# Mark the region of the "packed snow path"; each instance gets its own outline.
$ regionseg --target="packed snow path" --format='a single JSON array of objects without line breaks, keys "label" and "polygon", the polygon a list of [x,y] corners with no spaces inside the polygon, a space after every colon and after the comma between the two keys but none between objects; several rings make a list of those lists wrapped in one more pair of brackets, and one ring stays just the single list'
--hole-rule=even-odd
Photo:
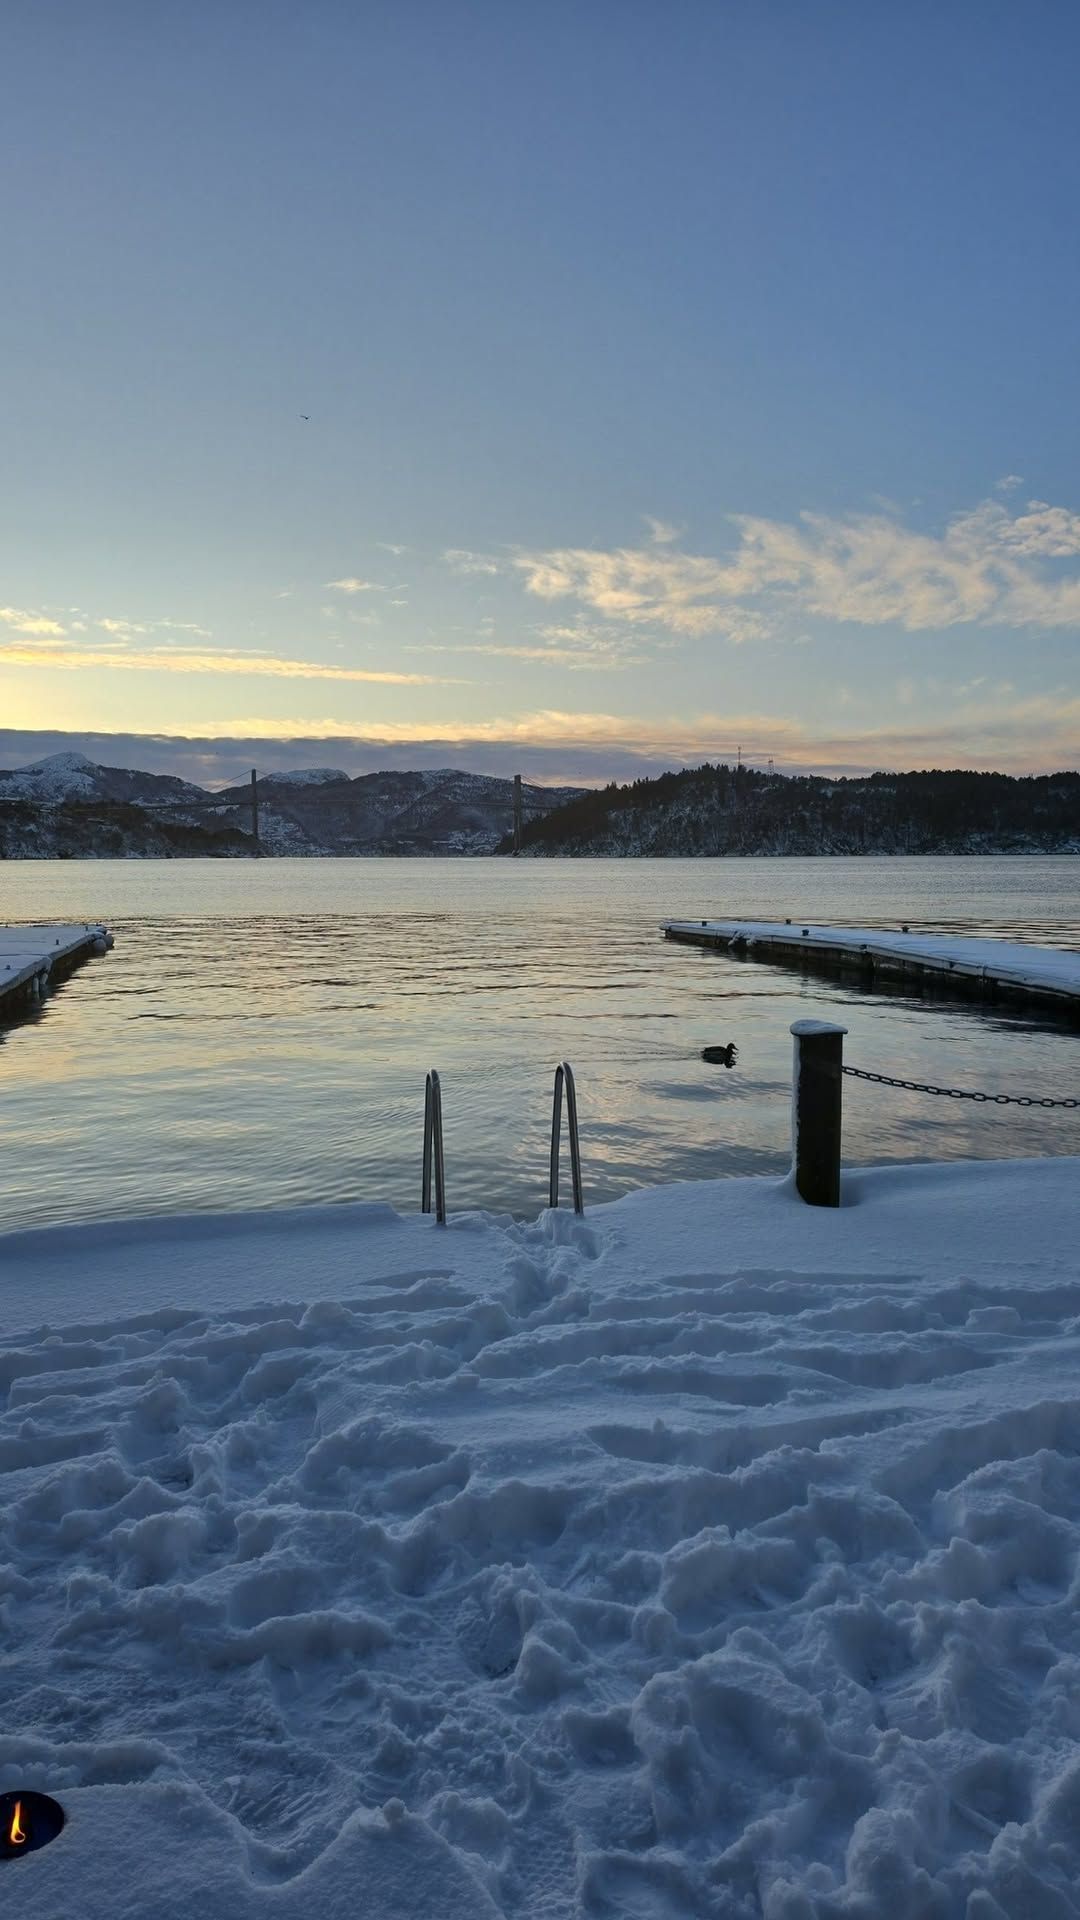
[{"label": "packed snow path", "polygon": [[1071,1012],[1080,1012],[1080,952],[1034,946],[1019,942],[946,934],[895,932],[807,924],[725,920],[673,921],[662,922],[661,929],[669,939],[782,959],[839,968],[853,966],[884,977],[949,984],[990,997],[1004,995],[1016,1001],[1057,1006]]},{"label": "packed snow path", "polygon": [[377,1207],[54,1230],[0,1240],[3,1293],[0,1788],[43,1787],[68,1809],[66,1830],[41,1852],[0,1864],[6,1910],[25,1920],[257,1920],[523,1917],[664,1920],[1059,1920],[1080,1910],[1080,1161],[879,1170],[848,1177],[842,1210],[805,1209],[783,1183],[738,1181],[641,1193],[580,1221],[550,1213],[532,1225],[461,1215],[445,1229]]}]

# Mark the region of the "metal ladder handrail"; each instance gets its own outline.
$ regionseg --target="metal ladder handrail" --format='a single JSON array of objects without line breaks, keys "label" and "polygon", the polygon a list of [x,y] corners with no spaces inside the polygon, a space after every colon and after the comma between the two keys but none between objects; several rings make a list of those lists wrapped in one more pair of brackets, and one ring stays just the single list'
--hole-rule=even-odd
[{"label": "metal ladder handrail", "polygon": [[421,1211],[428,1215],[431,1211],[432,1164],[434,1160],[435,1205],[436,1223],[446,1225],[445,1181],[441,1088],[438,1072],[430,1069],[426,1075],[425,1096],[423,1162]]},{"label": "metal ladder handrail", "polygon": [[565,1084],[574,1210],[577,1215],[584,1215],[579,1133],[575,1082],[570,1064],[564,1060],[555,1068],[549,1186],[549,1207],[558,1207],[559,1174],[563,1088]]}]

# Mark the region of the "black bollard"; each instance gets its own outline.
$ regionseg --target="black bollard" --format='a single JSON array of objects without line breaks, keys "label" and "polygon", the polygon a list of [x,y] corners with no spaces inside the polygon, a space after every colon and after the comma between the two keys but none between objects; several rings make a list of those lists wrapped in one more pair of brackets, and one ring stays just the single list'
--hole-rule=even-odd
[{"label": "black bollard", "polygon": [[809,1205],[838,1207],[840,1203],[840,1176],[842,1109],[842,1062],[844,1026],[804,1019],[791,1026],[794,1043],[792,1120],[793,1142],[793,1168],[798,1194]]}]

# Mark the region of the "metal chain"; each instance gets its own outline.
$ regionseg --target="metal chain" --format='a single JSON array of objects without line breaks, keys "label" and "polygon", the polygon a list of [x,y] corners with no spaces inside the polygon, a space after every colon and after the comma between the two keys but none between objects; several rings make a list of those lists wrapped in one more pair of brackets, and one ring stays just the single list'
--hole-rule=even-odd
[{"label": "metal chain", "polygon": [[992,1104],[1061,1109],[1077,1109],[1080,1105],[1080,1098],[1059,1098],[997,1094],[945,1087],[898,1078],[843,1064],[842,1074],[871,1082],[925,1094]]}]

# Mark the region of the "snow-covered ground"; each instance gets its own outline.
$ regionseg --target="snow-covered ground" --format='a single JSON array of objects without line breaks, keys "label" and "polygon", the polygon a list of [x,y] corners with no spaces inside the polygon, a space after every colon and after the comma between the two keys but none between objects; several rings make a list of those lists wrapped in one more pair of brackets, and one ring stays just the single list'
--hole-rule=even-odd
[{"label": "snow-covered ground", "polygon": [[143,1222],[15,1235],[0,1243],[3,1513],[0,1546],[0,1788],[44,1787],[67,1807],[66,1831],[40,1852],[0,1864],[6,1908],[21,1920],[216,1920],[519,1916],[715,1920],[1057,1920],[1080,1911],[1080,1160],[890,1169],[849,1175],[840,1211],[805,1209],[784,1182],[734,1181],[640,1193],[586,1217],[400,1219],[384,1206]]}]

